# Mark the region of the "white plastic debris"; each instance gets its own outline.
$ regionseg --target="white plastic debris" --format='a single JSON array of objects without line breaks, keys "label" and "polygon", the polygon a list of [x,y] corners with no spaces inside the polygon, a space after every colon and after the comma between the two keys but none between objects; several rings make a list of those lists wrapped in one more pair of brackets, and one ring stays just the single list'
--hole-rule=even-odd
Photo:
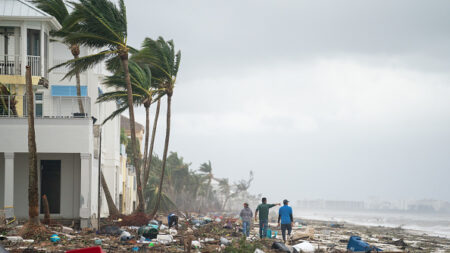
[{"label": "white plastic debris", "polygon": [[132,237],[130,233],[126,231],[123,231],[120,236],[120,240],[123,241],[127,241],[131,239],[132,239]]},{"label": "white plastic debris", "polygon": [[215,221],[215,222],[220,223],[222,220],[220,218],[216,218]]},{"label": "white plastic debris", "polygon": [[293,246],[297,251],[301,252],[305,252],[307,253],[316,251],[314,250],[314,246],[311,243],[304,241],[306,242],[303,242],[299,244]]},{"label": "white plastic debris", "polygon": [[163,224],[162,223],[159,229],[162,230],[164,230],[168,228],[168,227]]},{"label": "white plastic debris", "polygon": [[232,244],[231,243],[227,238],[221,237],[220,239],[220,243],[226,245]]},{"label": "white plastic debris", "polygon": [[204,242],[213,242],[214,240],[214,238],[206,238],[205,237]]},{"label": "white plastic debris", "polygon": [[15,242],[22,242],[23,240],[24,239],[20,236],[8,236],[6,237],[8,241]]},{"label": "white plastic debris", "polygon": [[265,253],[265,252],[259,249],[255,249],[254,253]]},{"label": "white plastic debris", "polygon": [[176,229],[169,229],[169,234],[173,236],[176,236],[178,232],[177,231]]},{"label": "white plastic debris", "polygon": [[171,235],[162,234],[158,234],[156,239],[157,239],[158,242],[164,244],[168,244],[173,242],[173,236]]},{"label": "white plastic debris", "polygon": [[192,241],[191,245],[192,245],[193,248],[201,248],[201,243],[198,241]]},{"label": "white plastic debris", "polygon": [[34,240],[32,239],[24,239],[23,242],[26,243],[34,243]]}]

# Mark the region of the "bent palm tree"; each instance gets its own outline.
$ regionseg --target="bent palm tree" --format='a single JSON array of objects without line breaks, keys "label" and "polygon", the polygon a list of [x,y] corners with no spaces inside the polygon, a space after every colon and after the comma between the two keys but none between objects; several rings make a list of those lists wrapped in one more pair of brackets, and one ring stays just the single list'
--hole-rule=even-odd
[{"label": "bent palm tree", "polygon": [[[62,25],[68,25],[66,21],[70,15],[66,5],[63,0],[31,0],[31,2],[35,4],[38,8],[56,18],[58,22]],[[78,104],[80,113],[84,113],[84,109],[81,97],[80,75],[80,71],[75,71],[76,83],[76,90],[78,98]],[[79,58],[80,50],[79,45],[75,43],[66,43],[75,60]],[[76,30],[76,25],[70,28],[64,27],[59,31],[53,32],[50,34],[57,37],[61,37],[63,38],[65,34],[62,30]]]},{"label": "bent palm tree", "polygon": [[[133,101],[135,105],[144,105],[146,113],[146,123],[144,151],[144,159],[142,167],[143,168],[144,180],[142,183],[142,189],[145,189],[148,175],[147,171],[148,155],[147,157],[149,142],[149,129],[150,107],[153,101],[153,97],[157,94],[156,83],[152,82],[152,78],[150,69],[148,65],[140,66],[135,62],[130,60],[129,69],[131,82],[133,89]],[[126,83],[124,77],[123,72],[117,72],[116,74],[105,78],[104,84],[108,86],[116,89],[116,91],[104,93],[97,98],[97,103],[101,102],[114,101],[119,105],[119,108],[110,115],[104,120],[103,124],[119,115],[129,107],[125,100],[127,96],[126,87]],[[154,136],[152,136],[152,144],[154,141]]]},{"label": "bent palm tree", "polygon": [[[119,0],[119,8],[113,2],[106,0],[81,0],[78,2],[72,2],[74,10],[67,20],[64,21],[63,32],[65,35],[63,39],[66,43],[86,46],[102,50],[97,53],[77,58],[55,66],[52,69],[64,66],[71,68],[64,78],[73,76],[78,72],[84,71],[105,60],[110,70],[120,64],[123,71],[126,84],[127,94],[127,100],[130,122],[132,152],[133,160],[137,165],[136,144],[135,119],[134,114],[132,88],[128,66],[129,62],[129,52],[131,48],[127,44],[127,25],[126,8],[123,0]],[[137,180],[137,193],[139,203],[136,212],[144,212],[144,201],[141,180]],[[139,167],[136,167],[136,172],[137,178],[141,178],[141,171]]]},{"label": "bent palm tree", "polygon": [[162,189],[164,178],[168,149],[170,133],[171,102],[175,83],[180,63],[181,55],[181,51],[175,52],[174,44],[172,40],[166,42],[161,36],[157,40],[153,40],[147,37],[144,41],[142,50],[137,54],[136,58],[141,61],[150,65],[152,70],[153,77],[158,83],[158,84],[167,96],[167,102],[166,131],[163,155],[162,168],[158,197],[153,211],[150,216],[154,216],[158,210],[161,198]]}]

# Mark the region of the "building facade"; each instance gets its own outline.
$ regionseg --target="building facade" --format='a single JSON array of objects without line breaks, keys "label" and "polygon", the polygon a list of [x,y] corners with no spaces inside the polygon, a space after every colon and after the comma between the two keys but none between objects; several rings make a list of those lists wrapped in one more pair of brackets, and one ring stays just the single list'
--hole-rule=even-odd
[{"label": "building facade", "polygon": [[[28,142],[27,138],[28,128],[25,77],[26,65],[30,66],[34,93],[35,125],[38,162],[39,186],[39,195],[47,195],[52,219],[80,220],[81,227],[93,226],[98,215],[98,202],[99,154],[101,145],[101,168],[111,193],[118,205],[123,184],[120,139],[120,119],[116,118],[101,126],[102,121],[118,108],[114,102],[96,104],[96,99],[101,93],[109,90],[101,84],[105,74],[104,67],[100,65],[81,73],[81,97],[77,97],[75,78],[62,80],[68,69],[59,68],[49,72],[49,68],[73,58],[67,45],[50,41],[50,31],[60,29],[60,25],[56,19],[27,2],[22,0],[1,0],[0,5],[0,82],[8,90],[0,94],[0,205],[7,214],[20,218],[28,218]],[[105,198],[103,194],[101,214],[107,216],[108,212]],[[80,56],[94,53],[91,49],[80,47]],[[84,112],[80,111],[79,102],[83,104]],[[100,133],[103,141],[99,146]]]}]

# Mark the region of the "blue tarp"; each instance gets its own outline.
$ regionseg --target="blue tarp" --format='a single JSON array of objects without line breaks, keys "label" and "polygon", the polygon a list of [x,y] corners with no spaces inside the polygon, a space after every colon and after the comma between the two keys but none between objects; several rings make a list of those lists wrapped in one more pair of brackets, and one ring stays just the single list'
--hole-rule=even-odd
[{"label": "blue tarp", "polygon": [[[54,96],[77,96],[76,87],[77,86],[63,85],[51,85],[51,95]],[[87,86],[80,86],[81,92],[81,96],[87,96]]]},{"label": "blue tarp", "polygon": [[358,236],[351,236],[348,243],[347,249],[351,251],[352,252],[365,252],[378,251],[376,252],[382,251],[382,250],[373,246],[371,246],[367,243],[361,240],[362,239]]}]

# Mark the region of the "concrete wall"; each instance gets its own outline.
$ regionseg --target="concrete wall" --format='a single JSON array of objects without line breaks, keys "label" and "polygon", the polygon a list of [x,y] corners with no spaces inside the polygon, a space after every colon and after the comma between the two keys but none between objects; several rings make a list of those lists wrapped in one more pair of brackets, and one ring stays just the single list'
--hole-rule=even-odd
[{"label": "concrete wall", "polygon": [[[38,153],[38,161],[39,181],[38,186],[40,189],[40,160],[61,160],[61,214],[52,214],[51,216],[55,218],[75,218],[79,217],[80,201],[80,154],[46,154]],[[14,159],[15,174],[14,175],[14,204],[16,217],[21,218],[28,218],[28,154],[22,153],[16,153]]]},{"label": "concrete wall", "polygon": [[[43,153],[90,153],[93,149],[93,142],[92,119],[82,118],[84,119],[35,119],[36,142],[38,152]],[[0,152],[28,152],[28,118],[0,118],[0,134],[1,132]]]}]

